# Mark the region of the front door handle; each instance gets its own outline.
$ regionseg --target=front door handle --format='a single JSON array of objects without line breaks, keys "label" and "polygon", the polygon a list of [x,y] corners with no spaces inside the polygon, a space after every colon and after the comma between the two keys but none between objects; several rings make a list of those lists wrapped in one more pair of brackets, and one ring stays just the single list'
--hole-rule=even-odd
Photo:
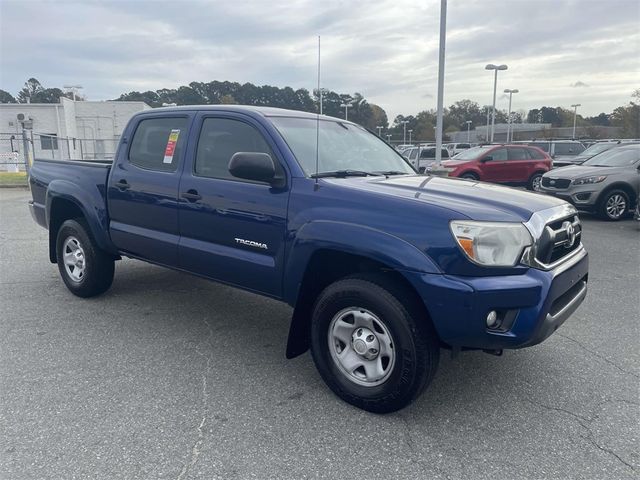
[{"label": "front door handle", "polygon": [[195,189],[190,189],[182,194],[182,198],[183,198],[190,202],[195,202],[201,199],[202,198]]},{"label": "front door handle", "polygon": [[115,187],[122,191],[126,190],[130,188],[130,186],[126,180],[124,179],[122,179],[115,183]]}]

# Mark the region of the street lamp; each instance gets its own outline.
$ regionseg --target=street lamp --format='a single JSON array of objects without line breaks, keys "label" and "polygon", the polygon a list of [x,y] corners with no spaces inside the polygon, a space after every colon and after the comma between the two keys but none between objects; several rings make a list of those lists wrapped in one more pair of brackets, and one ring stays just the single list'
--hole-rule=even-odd
[{"label": "street lamp", "polygon": [[410,122],[406,121],[402,121],[399,123],[403,124],[403,144],[406,144],[406,124]]},{"label": "street lamp", "polygon": [[505,89],[504,92],[509,94],[509,98],[508,119],[508,123],[507,136],[506,140],[508,144],[510,141],[511,126],[512,120],[511,116],[512,96],[515,93],[519,93],[519,89]]},{"label": "street lamp", "polygon": [[348,103],[343,103],[339,106],[342,108],[345,108],[345,120],[348,120],[348,108],[353,106],[352,104]]},{"label": "street lamp", "polygon": [[472,123],[472,121],[471,120],[467,120],[465,123],[467,124],[467,143],[471,142],[470,141],[470,126]]},{"label": "street lamp", "polygon": [[496,90],[497,88],[497,75],[499,70],[507,70],[508,66],[506,64],[498,65],[491,64],[487,64],[485,67],[486,70],[494,70],[494,83],[493,94],[492,117],[491,132],[490,141],[492,142],[494,141],[495,119]]},{"label": "street lamp", "polygon": [[387,134],[386,136],[388,144],[389,142],[390,144],[391,136],[393,135]]},{"label": "street lamp", "polygon": [[576,133],[576,123],[577,111],[577,107],[581,106],[581,104],[573,104],[570,106],[574,108],[573,131],[572,137],[575,141]]},{"label": "street lamp", "polygon": [[378,131],[378,135],[380,138],[381,134],[381,130],[385,127],[381,126],[376,126],[376,128]]},{"label": "street lamp", "polygon": [[413,143],[412,142],[412,134],[413,130],[411,128],[409,131],[408,129],[409,135],[409,144]]}]

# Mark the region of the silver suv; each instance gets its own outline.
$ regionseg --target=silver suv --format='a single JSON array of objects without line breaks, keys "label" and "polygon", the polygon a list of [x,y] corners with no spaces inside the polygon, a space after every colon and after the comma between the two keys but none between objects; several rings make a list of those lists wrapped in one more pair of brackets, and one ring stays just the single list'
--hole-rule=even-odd
[{"label": "silver suv", "polygon": [[578,209],[597,213],[603,218],[609,220],[619,220],[635,208],[640,188],[640,144],[623,144],[594,156],[581,165],[564,167],[552,170],[544,174],[542,178],[540,191],[563,199],[575,205]]}]

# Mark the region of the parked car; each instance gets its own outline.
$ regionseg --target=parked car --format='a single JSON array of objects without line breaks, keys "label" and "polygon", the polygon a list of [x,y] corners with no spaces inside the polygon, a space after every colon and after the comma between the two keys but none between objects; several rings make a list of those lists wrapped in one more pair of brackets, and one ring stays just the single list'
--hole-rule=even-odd
[{"label": "parked car", "polygon": [[522,143],[539,148],[550,156],[553,160],[553,167],[564,165],[574,157],[581,154],[585,150],[585,146],[581,142],[573,140],[537,140]]},{"label": "parked car", "polygon": [[590,158],[596,155],[612,148],[622,143],[622,141],[618,140],[619,141],[596,142],[587,147],[581,154],[571,157],[566,157],[562,159],[553,159],[553,167],[558,167],[574,165],[579,165],[581,164]]},{"label": "parked car", "polygon": [[635,208],[638,195],[640,191],[640,176],[637,171],[640,166],[640,144],[623,144],[599,154],[586,161],[582,165],[566,167],[549,172],[542,177],[541,191],[555,196],[570,202],[580,210],[593,212],[607,220],[618,221]]},{"label": "parked car", "polygon": [[449,176],[499,183],[517,185],[525,185],[531,190],[539,190],[540,182],[543,174],[551,169],[551,158],[540,149],[524,145],[484,145],[469,149],[457,155],[452,159],[441,164],[446,168],[450,169]]},{"label": "parked car", "polygon": [[[288,303],[294,307],[286,353],[289,359],[309,350],[324,382],[343,400],[366,410],[382,413],[400,409],[415,399],[434,377],[443,345],[454,353],[473,348],[499,355],[503,349],[528,347],[544,341],[573,313],[587,295],[588,255],[581,242],[581,225],[575,207],[557,198],[464,180],[420,175],[388,144],[356,123],[297,111],[233,105],[149,109],[133,116],[123,132],[113,164],[36,159],[28,175],[33,198],[29,208],[36,222],[49,230],[48,252],[68,289],[80,298],[104,293],[112,284],[116,259],[130,257],[214,280]],[[251,323],[254,316],[268,314],[237,305]],[[244,339],[245,349],[260,348],[250,337]],[[144,289],[148,285],[132,282],[128,289]]]},{"label": "parked car", "polygon": [[[403,156],[421,173],[430,171],[436,161],[436,147],[414,147],[403,152]],[[450,152],[444,147],[441,150],[441,159],[450,159]]]},{"label": "parked car", "polygon": [[448,145],[447,143],[447,148],[452,156],[454,156],[459,153],[472,147],[470,143],[449,143]]}]

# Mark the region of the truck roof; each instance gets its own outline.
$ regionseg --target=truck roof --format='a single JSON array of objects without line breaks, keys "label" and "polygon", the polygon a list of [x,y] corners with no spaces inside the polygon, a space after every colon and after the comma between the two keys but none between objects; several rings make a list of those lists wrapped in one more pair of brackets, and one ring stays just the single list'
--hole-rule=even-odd
[{"label": "truck roof", "polygon": [[[270,117],[277,116],[316,119],[318,114],[302,111],[263,106],[226,104],[219,104],[217,105],[191,105],[154,108],[140,113],[141,114],[147,114],[160,111],[164,112],[181,111],[187,110],[190,111],[219,111],[242,112],[250,112],[257,113],[265,117]],[[352,123],[339,118],[320,114],[320,118],[327,120],[338,121]]]}]

